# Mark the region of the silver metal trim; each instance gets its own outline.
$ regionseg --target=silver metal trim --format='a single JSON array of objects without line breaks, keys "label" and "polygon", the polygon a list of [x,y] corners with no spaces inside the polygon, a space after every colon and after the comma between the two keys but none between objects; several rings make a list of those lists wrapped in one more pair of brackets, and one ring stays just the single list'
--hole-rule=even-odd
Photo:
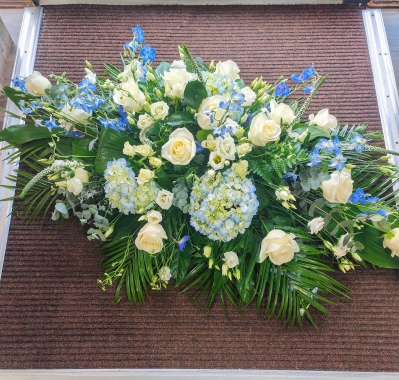
[{"label": "silver metal trim", "polygon": [[[399,152],[399,98],[387,39],[381,10],[377,9],[373,10],[362,10],[370,58],[378,104],[381,121],[382,129],[384,135],[386,148],[393,151]],[[391,161],[399,168],[399,156],[392,156]]]},{"label": "silver metal trim", "polygon": [[[34,68],[37,47],[40,31],[43,9],[39,7],[25,8],[19,36],[12,78],[19,76],[27,76],[31,74]],[[11,218],[9,215],[12,209],[12,201],[0,202],[0,280],[4,261],[7,242]],[[0,151],[0,184],[11,186],[14,184],[6,178],[13,173],[18,168],[18,163],[16,160],[13,164],[9,164],[5,159],[14,152],[12,149],[9,149]],[[18,124],[23,124],[21,120],[6,114],[4,120],[3,128]],[[0,187],[0,200],[14,196],[14,190]],[[18,108],[8,99],[6,109],[16,114],[20,114]],[[7,143],[1,142],[0,148],[7,146]]]},{"label": "silver metal trim", "polygon": [[226,379],[233,380],[247,379],[254,380],[268,379],[285,380],[299,379],[322,380],[335,380],[339,379],[354,380],[366,379],[381,380],[395,380],[399,378],[399,373],[363,372],[321,371],[298,371],[244,370],[207,370],[203,369],[183,370],[170,369],[162,370],[143,369],[87,370],[84,369],[80,370],[0,370],[0,375],[3,380],[50,380],[54,379],[71,380],[85,379],[90,378],[98,380],[114,380],[122,378],[126,378],[138,380],[171,380],[180,379],[203,380],[201,379],[212,380]]}]

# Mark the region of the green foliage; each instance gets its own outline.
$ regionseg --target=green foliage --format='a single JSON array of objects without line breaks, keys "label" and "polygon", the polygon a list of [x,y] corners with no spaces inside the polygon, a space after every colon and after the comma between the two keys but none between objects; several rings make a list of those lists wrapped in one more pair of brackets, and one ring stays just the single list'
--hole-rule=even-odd
[{"label": "green foliage", "polygon": [[187,105],[191,108],[195,110],[198,110],[202,102],[208,95],[207,96],[207,91],[204,85],[199,81],[191,81],[186,85],[184,93],[184,100]]},{"label": "green foliage", "polygon": [[186,124],[197,124],[197,122],[191,113],[190,113],[186,111],[178,111],[169,116],[165,121],[165,124],[175,127],[176,126],[180,126]]},{"label": "green foliage", "polygon": [[[25,143],[35,140],[50,139],[51,133],[48,129],[34,126],[34,124],[23,124],[19,125],[12,125],[7,128],[3,129],[0,133],[0,141],[5,141],[12,145],[19,146]],[[56,133],[56,130],[53,131]]]}]

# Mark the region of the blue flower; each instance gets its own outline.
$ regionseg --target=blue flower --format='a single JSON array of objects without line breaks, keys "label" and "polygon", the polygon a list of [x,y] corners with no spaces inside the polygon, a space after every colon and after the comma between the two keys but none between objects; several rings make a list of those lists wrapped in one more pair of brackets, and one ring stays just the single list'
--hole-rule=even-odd
[{"label": "blue flower", "polygon": [[112,129],[118,132],[120,132],[120,128],[118,126],[117,121],[112,121],[104,119],[99,119],[99,122],[106,128]]},{"label": "blue flower", "polygon": [[140,54],[143,58],[143,62],[145,63],[149,61],[155,61],[155,57],[156,51],[155,49],[150,47],[150,45],[146,45],[140,50]]},{"label": "blue flower", "polygon": [[190,239],[190,236],[187,235],[185,236],[178,242],[177,242],[179,249],[181,252],[184,251],[185,248],[188,240]]},{"label": "blue flower", "polygon": [[283,178],[289,178],[293,177],[292,178],[294,182],[295,183],[296,183],[298,176],[297,174],[289,172],[288,172],[281,177]]},{"label": "blue flower", "polygon": [[331,153],[334,147],[333,141],[322,138],[323,139],[320,139],[318,143],[317,143],[315,147],[318,149],[322,150],[328,153]]},{"label": "blue flower", "polygon": [[135,41],[140,42],[138,43],[143,43],[145,42],[144,37],[144,32],[139,25],[135,25],[137,26],[134,28],[132,28],[132,32],[134,36]]},{"label": "blue flower", "polygon": [[288,96],[290,93],[290,89],[286,83],[281,83],[277,85],[275,93],[276,96],[280,96],[280,97],[284,96]]},{"label": "blue flower", "polygon": [[45,125],[47,129],[51,132],[53,128],[54,129],[59,127],[54,120],[50,119],[50,120],[45,121]]},{"label": "blue flower", "polygon": [[253,117],[254,116],[250,113],[249,112],[246,120],[243,124],[242,122],[242,126],[244,126],[244,127],[248,125],[252,119]]},{"label": "blue flower", "polygon": [[313,77],[315,74],[314,64],[313,64],[308,68],[307,68],[302,72],[301,77],[304,79],[302,80],[306,80]]},{"label": "blue flower", "polygon": [[312,86],[309,86],[305,87],[303,91],[305,95],[307,95],[311,93],[312,93],[313,89],[313,88]]},{"label": "blue flower", "polygon": [[306,165],[309,166],[319,166],[322,160],[322,158],[319,153],[319,151],[316,147],[310,154],[311,160],[311,162]]},{"label": "blue flower", "polygon": [[79,89],[83,91],[94,91],[96,90],[96,86],[92,83],[90,82],[88,78],[84,78],[78,85]]},{"label": "blue flower", "polygon": [[295,83],[299,83],[303,81],[302,76],[297,74],[293,74],[291,77],[292,81],[297,82]]},{"label": "blue flower", "polygon": [[359,153],[363,151],[364,150],[364,146],[366,142],[362,135],[356,132],[355,132],[348,148],[350,149],[354,149],[355,151]]},{"label": "blue flower", "polygon": [[379,197],[374,196],[374,197],[369,196],[367,199],[367,203],[371,203],[373,204],[377,202],[378,200],[379,202]]},{"label": "blue flower", "polygon": [[197,154],[201,153],[204,149],[201,144],[200,141],[196,140],[195,139],[196,150],[196,154]]},{"label": "blue flower", "polygon": [[43,107],[40,101],[31,101],[31,103],[30,104],[33,109],[39,109]]},{"label": "blue flower", "polygon": [[331,164],[328,166],[333,167],[340,171],[345,167],[345,162],[348,160],[341,154],[343,153],[339,153],[336,157],[331,159]]},{"label": "blue flower", "polygon": [[27,91],[25,87],[25,79],[20,77],[17,77],[12,79],[12,84],[14,87],[16,89],[22,92],[27,93]]},{"label": "blue flower", "polygon": [[354,193],[350,196],[349,201],[352,203],[359,203],[363,205],[366,204],[367,199],[367,195],[368,194],[364,193],[363,189],[359,188],[358,188],[355,193]]},{"label": "blue flower", "polygon": [[389,213],[386,211],[382,209],[379,209],[375,212],[380,215],[382,215],[387,221],[388,219]]},{"label": "blue flower", "polygon": [[134,53],[135,53],[137,49],[138,49],[140,45],[139,44],[136,40],[134,40],[130,42],[126,42],[124,46],[126,50],[127,49],[130,50]]},{"label": "blue flower", "polygon": [[23,112],[27,115],[31,113],[32,113],[32,109],[25,107],[24,108],[25,103],[24,100],[20,100],[19,103],[19,107],[21,110]]},{"label": "blue flower", "polygon": [[370,212],[368,211],[363,212],[365,213],[360,213],[356,215],[356,218],[368,218],[370,214]]},{"label": "blue flower", "polygon": [[332,152],[338,154],[340,153],[342,148],[342,144],[338,137],[339,136],[335,136],[334,140],[332,141],[333,145]]}]

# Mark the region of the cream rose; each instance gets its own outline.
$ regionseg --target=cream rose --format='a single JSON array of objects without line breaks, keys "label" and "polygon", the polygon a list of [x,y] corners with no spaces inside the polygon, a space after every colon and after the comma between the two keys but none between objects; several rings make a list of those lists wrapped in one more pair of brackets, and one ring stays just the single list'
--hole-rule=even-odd
[{"label": "cream rose", "polygon": [[152,180],[154,177],[154,172],[150,170],[141,168],[138,175],[137,180],[138,184],[141,185]]},{"label": "cream rose", "polygon": [[278,125],[283,124],[288,124],[292,122],[295,117],[295,115],[292,109],[286,104],[282,103],[278,104],[275,100],[271,100],[270,105],[271,111],[269,115]]},{"label": "cream rose", "polygon": [[132,78],[137,80],[140,78],[144,77],[144,72],[142,68],[141,64],[137,59],[133,59],[129,64],[125,65],[124,70],[124,71],[119,74],[118,73],[117,79],[123,82],[125,82],[129,80],[129,78]]},{"label": "cream rose", "polygon": [[135,146],[130,145],[129,141],[124,143],[123,154],[133,157],[135,154],[136,153]]},{"label": "cream rose", "polygon": [[157,195],[156,202],[161,208],[167,210],[171,207],[174,195],[173,193],[163,189],[159,191]]},{"label": "cream rose", "polygon": [[245,178],[248,172],[248,161],[246,160],[242,160],[237,163],[232,164],[232,168],[233,172],[243,179]]},{"label": "cream rose", "polygon": [[161,101],[151,104],[150,110],[151,114],[155,120],[164,120],[167,115],[168,115],[169,107],[165,102]]},{"label": "cream rose", "polygon": [[231,269],[235,267],[239,264],[239,260],[238,257],[236,253],[232,251],[230,251],[224,253],[224,257],[223,262],[224,260],[228,267],[229,268]]},{"label": "cream rose", "polygon": [[83,189],[83,185],[81,180],[78,178],[72,177],[74,178],[68,179],[66,180],[67,190],[72,193],[76,196],[80,194]]},{"label": "cream rose", "polygon": [[[220,102],[225,102],[226,100],[222,95],[216,95],[211,97],[205,98],[202,102],[198,110],[197,121],[201,128],[207,130],[211,130],[212,126],[217,127],[219,126],[223,118],[227,111],[219,107]],[[209,114],[204,112],[206,111],[209,112],[210,110],[213,114],[213,120],[211,124],[211,118]]]},{"label": "cream rose", "polygon": [[234,80],[235,80],[240,78],[238,74],[240,70],[238,66],[235,62],[231,60],[228,60],[223,62],[219,61],[216,65],[215,73],[221,75],[226,76]]},{"label": "cream rose", "polygon": [[316,234],[322,230],[324,226],[325,222],[324,223],[324,218],[320,217],[317,217],[308,222],[308,224],[307,224],[311,231],[311,234]]},{"label": "cream rose", "polygon": [[244,143],[237,146],[237,153],[239,157],[243,157],[244,156],[248,153],[252,151],[252,148],[250,144],[248,143]]},{"label": "cream rose", "polygon": [[162,164],[162,160],[156,157],[150,157],[149,160],[150,165],[151,165],[156,168],[159,168]]},{"label": "cream rose", "polygon": [[244,87],[241,91],[243,94],[245,98],[245,102],[241,105],[244,107],[248,107],[251,106],[256,99],[256,93],[249,87]]},{"label": "cream rose", "polygon": [[234,141],[234,139],[228,134],[226,134],[222,137],[217,137],[216,140],[216,151],[226,159],[230,160],[234,160],[235,158],[236,147]]},{"label": "cream rose", "polygon": [[290,261],[294,258],[294,253],[300,250],[298,245],[295,240],[295,235],[291,233],[288,234],[283,231],[279,229],[274,229],[268,233],[266,237],[262,241],[260,252],[260,263],[264,261],[268,257],[273,264],[277,265],[281,265]]},{"label": "cream rose", "polygon": [[162,267],[161,267],[158,273],[159,278],[161,281],[165,281],[165,282],[169,281],[172,277],[170,268],[168,266],[164,266]]},{"label": "cream rose", "polygon": [[146,129],[151,127],[154,123],[154,121],[152,117],[147,114],[141,114],[139,117],[137,124],[138,128],[142,129]]},{"label": "cream rose", "polygon": [[33,73],[25,79],[25,87],[27,91],[30,95],[37,96],[44,96],[45,94],[45,90],[50,88],[51,86],[51,82],[39,72],[37,71],[33,71]]},{"label": "cream rose", "polygon": [[189,81],[193,79],[193,75],[184,69],[176,68],[170,68],[168,72],[165,72],[163,77],[164,81],[165,91],[166,96],[173,98],[184,98],[184,91],[186,86]]},{"label": "cream rose", "polygon": [[91,115],[92,114],[86,112],[81,109],[79,109],[72,107],[67,104],[66,103],[62,109],[61,113],[60,113],[55,116],[59,117],[59,123],[64,126],[67,131],[72,127],[75,123],[86,124],[88,119]]},{"label": "cream rose", "polygon": [[196,147],[194,138],[192,134],[185,128],[178,128],[169,135],[169,140],[166,144],[162,146],[161,153],[162,157],[170,162],[175,165],[187,165],[192,159],[195,155],[196,151]]},{"label": "cream rose", "polygon": [[126,82],[121,83],[121,85],[114,89],[113,99],[116,104],[122,105],[123,111],[129,113],[133,112],[138,112],[142,110],[142,105],[146,100],[145,96],[133,78],[129,78]]},{"label": "cream rose", "polygon": [[249,132],[248,137],[253,144],[257,146],[265,146],[268,142],[275,141],[279,139],[281,133],[281,129],[279,125],[272,120],[268,119],[266,115],[262,111],[252,119]]},{"label": "cream rose", "polygon": [[149,157],[147,156],[151,155],[152,151],[151,147],[148,145],[137,145],[139,146],[135,146],[135,152],[139,154],[144,157]]},{"label": "cream rose", "polygon": [[162,215],[159,211],[153,210],[147,213],[147,222],[151,224],[158,224],[163,220]]},{"label": "cream rose", "polygon": [[202,147],[209,149],[211,151],[215,151],[217,147],[217,143],[212,134],[209,134],[207,137],[207,139],[201,142]]},{"label": "cream rose", "polygon": [[153,224],[147,223],[141,228],[135,241],[135,244],[138,249],[148,252],[150,254],[154,254],[158,253],[162,250],[163,246],[163,239],[167,239],[167,236],[163,227],[159,224]]},{"label": "cream rose", "polygon": [[399,228],[395,228],[391,230],[392,234],[389,234],[385,235],[383,242],[383,247],[391,249],[391,255],[392,257],[397,256],[399,256]]},{"label": "cream rose", "polygon": [[74,178],[80,179],[79,180],[83,183],[85,183],[89,182],[89,177],[88,173],[85,169],[81,168],[79,168],[74,171]]},{"label": "cream rose", "polygon": [[338,124],[337,120],[335,116],[329,114],[328,109],[323,109],[318,112],[316,116],[314,116],[314,114],[309,115],[309,120],[310,120],[309,124],[310,126],[315,125],[319,126],[321,128],[326,132],[328,132],[332,131],[336,128]]},{"label": "cream rose", "polygon": [[351,177],[351,174],[345,171],[334,171],[331,175],[331,179],[321,183],[321,188],[323,192],[323,197],[328,201],[332,203],[347,203],[353,191],[353,181]]}]

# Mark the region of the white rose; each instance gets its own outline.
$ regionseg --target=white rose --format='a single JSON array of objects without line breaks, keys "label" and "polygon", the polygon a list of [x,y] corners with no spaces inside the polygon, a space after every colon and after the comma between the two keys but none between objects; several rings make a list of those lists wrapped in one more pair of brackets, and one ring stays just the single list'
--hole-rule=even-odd
[{"label": "white rose", "polygon": [[397,256],[399,256],[399,228],[395,228],[391,231],[393,235],[393,237],[391,234],[385,235],[383,242],[383,247],[391,249],[391,255],[392,257]]},{"label": "white rose", "polygon": [[132,78],[138,80],[138,79],[143,77],[144,76],[144,72],[140,63],[137,59],[133,59],[129,64],[125,65],[124,70],[124,71],[119,74],[118,73],[117,79],[121,81],[121,82],[125,82],[129,80],[129,78]]},{"label": "white rose", "polygon": [[170,280],[171,278],[172,277],[170,268],[166,266],[162,266],[164,267],[161,267],[158,273],[159,279],[166,282]]},{"label": "white rose", "polygon": [[163,189],[159,191],[157,195],[156,202],[161,208],[166,210],[170,208],[171,207],[174,195],[174,194],[166,190]]},{"label": "white rose", "polygon": [[230,118],[227,118],[223,125],[223,126],[231,128],[231,133],[232,135],[236,135],[240,127],[239,124]]},{"label": "white rose", "polygon": [[314,116],[314,114],[309,115],[309,121],[310,119],[309,125],[316,125],[323,129],[324,131],[328,133],[336,128],[338,124],[336,117],[333,116],[328,113],[328,109],[323,109],[318,112],[316,116]]},{"label": "white rose", "polygon": [[151,104],[151,114],[154,118],[156,120],[163,120],[168,115],[169,107],[165,102],[161,101]]},{"label": "white rose", "polygon": [[216,151],[210,152],[208,164],[212,166],[215,170],[218,170],[224,168],[226,159],[225,158],[225,157],[218,152]]},{"label": "white rose", "polygon": [[242,160],[237,163],[232,164],[232,168],[233,172],[243,179],[245,178],[248,172],[248,161],[246,160]]},{"label": "white rose", "polygon": [[166,96],[173,98],[184,98],[184,91],[186,86],[189,81],[193,79],[193,75],[184,69],[170,68],[168,72],[165,72],[163,77],[164,81],[165,91]]},{"label": "white rose", "polygon": [[283,186],[281,187],[275,191],[275,194],[278,200],[287,201],[291,200],[295,200],[295,199],[291,194],[291,193],[288,186]]},{"label": "white rose", "polygon": [[[214,96],[210,97],[203,99],[203,100],[198,110],[197,121],[201,128],[207,130],[211,130],[212,126],[217,127],[219,126],[221,122],[223,117],[227,111],[219,107],[220,102],[224,102],[227,100],[223,96],[219,95]],[[207,109],[213,113],[213,121],[211,122],[210,114],[204,113]]]},{"label": "white rose", "polygon": [[223,62],[219,61],[216,65],[215,73],[221,75],[226,76],[234,80],[235,80],[240,78],[238,74],[240,70],[238,66],[235,62],[231,60],[228,60]]},{"label": "white rose", "polygon": [[162,160],[156,157],[150,157],[149,160],[150,165],[152,165],[154,167],[159,168],[162,164]]},{"label": "white rose", "polygon": [[162,215],[159,211],[153,210],[147,213],[147,219],[148,223],[153,224],[158,224],[163,220]]},{"label": "white rose", "polygon": [[226,159],[230,160],[234,160],[235,158],[236,147],[234,141],[234,139],[229,135],[231,134],[226,134],[222,137],[220,137],[220,136],[216,138],[216,151]]},{"label": "white rose", "polygon": [[83,78],[87,78],[91,84],[92,83],[94,86],[96,83],[96,74],[91,71],[90,69],[86,68],[85,67],[86,76]]},{"label": "white rose", "polygon": [[135,152],[143,156],[144,157],[148,157],[152,152],[152,150],[150,146],[148,145],[140,145],[133,147],[135,148]]},{"label": "white rose", "polygon": [[154,178],[154,172],[150,170],[141,168],[138,175],[137,180],[138,184],[141,185],[147,182],[148,182]]},{"label": "white rose", "polygon": [[231,269],[235,267],[239,264],[239,260],[237,255],[235,252],[231,251],[224,253],[224,257],[223,261],[225,261],[228,267]]},{"label": "white rose", "polygon": [[290,261],[294,258],[294,253],[300,250],[298,245],[295,240],[295,235],[291,233],[288,234],[283,231],[279,229],[274,229],[268,233],[262,242],[260,252],[260,263],[264,261],[268,256],[272,263],[276,265],[280,265],[286,263]]},{"label": "white rose", "polygon": [[248,153],[252,151],[252,148],[250,144],[248,143],[244,143],[237,146],[237,153],[239,157],[243,157],[244,156]]},{"label": "white rose", "polygon": [[62,109],[61,113],[57,114],[56,116],[60,118],[59,123],[64,126],[67,131],[73,126],[73,124],[79,123],[82,124],[86,124],[88,119],[91,115],[91,113],[88,113],[80,109],[72,107],[67,104],[66,103]]},{"label": "white rose", "polygon": [[163,246],[163,239],[167,239],[167,236],[163,228],[160,224],[153,224],[147,223],[141,228],[135,241],[135,244],[138,249],[148,252],[150,254],[154,254],[158,253],[162,250]]},{"label": "white rose", "polygon": [[186,66],[184,62],[185,61],[179,60],[174,60],[171,65],[171,68],[180,69],[186,70]]},{"label": "white rose", "polygon": [[67,186],[67,190],[77,196],[79,194],[80,194],[83,189],[83,185],[81,180],[78,178],[72,177],[74,178],[69,179],[68,178],[66,182]]},{"label": "white rose", "polygon": [[151,127],[154,123],[154,121],[152,117],[147,114],[141,114],[139,117],[137,124],[138,128],[142,129],[146,129]]},{"label": "white rose", "polygon": [[321,183],[321,188],[323,192],[323,197],[328,201],[332,203],[347,203],[353,191],[353,181],[351,177],[351,174],[345,171],[334,171],[331,175],[331,179]]},{"label": "white rose", "polygon": [[81,168],[79,168],[74,171],[74,178],[80,179],[79,180],[83,183],[85,183],[89,182],[89,177],[88,173],[85,169]]},{"label": "white rose", "polygon": [[320,217],[317,217],[308,222],[308,224],[307,224],[311,231],[311,234],[316,234],[322,230],[324,226],[325,222],[324,223],[324,218]]},{"label": "white rose", "polygon": [[209,149],[211,151],[215,151],[217,147],[217,143],[212,134],[209,134],[207,137],[207,139],[201,142],[202,147]]},{"label": "white rose", "polygon": [[40,72],[36,71],[33,71],[33,72],[30,76],[26,77],[25,83],[25,87],[27,91],[30,95],[37,96],[44,96],[45,94],[45,90],[51,87],[51,83],[46,77],[42,76]]},{"label": "white rose", "polygon": [[252,119],[249,132],[248,137],[253,144],[257,146],[265,146],[269,142],[278,140],[281,133],[281,129],[279,125],[272,120],[268,119],[266,115],[262,111]]},{"label": "white rose", "polygon": [[130,145],[129,141],[124,143],[123,154],[133,157],[135,155],[136,151],[134,146]]},{"label": "white rose", "polygon": [[243,107],[247,107],[251,106],[256,99],[256,93],[249,87],[245,87],[240,91],[244,94],[245,100],[245,101],[242,105]]},{"label": "white rose", "polygon": [[295,115],[292,109],[286,104],[282,103],[278,104],[275,100],[271,100],[270,104],[271,110],[270,114],[269,115],[278,125],[283,124],[287,124],[291,123],[294,119]]},{"label": "white rose", "polygon": [[340,258],[346,255],[347,251],[348,253],[350,249],[348,246],[348,243],[352,240],[350,239],[346,245],[343,245],[344,239],[346,238],[347,234],[344,235],[341,235],[341,236],[337,244],[338,245],[333,246],[332,250],[336,258]]},{"label": "white rose", "polygon": [[145,96],[133,78],[127,78],[129,79],[116,88],[115,87],[114,92],[113,99],[116,104],[122,105],[124,112],[132,113],[133,111],[138,112],[142,110],[142,105],[146,100]]},{"label": "white rose", "polygon": [[162,146],[161,153],[162,157],[170,162],[175,165],[187,165],[192,159],[196,153],[196,146],[193,135],[185,128],[178,128],[169,135],[169,140],[166,144]]}]

